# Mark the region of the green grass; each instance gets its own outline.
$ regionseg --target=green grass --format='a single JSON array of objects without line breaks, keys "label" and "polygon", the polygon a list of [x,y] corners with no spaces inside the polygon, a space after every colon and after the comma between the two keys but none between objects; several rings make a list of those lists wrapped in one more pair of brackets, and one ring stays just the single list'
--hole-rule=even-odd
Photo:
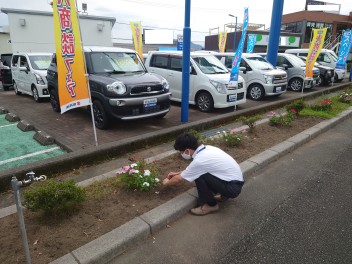
[{"label": "green grass", "polygon": [[333,96],[335,97],[326,98],[322,99],[316,102],[318,103],[324,100],[324,99],[328,99],[333,101],[332,106],[333,111],[316,111],[312,109],[308,106],[303,109],[300,113],[301,116],[312,116],[325,118],[327,119],[335,117],[343,111],[347,109],[352,105],[350,104],[339,102],[338,97],[339,96]]}]

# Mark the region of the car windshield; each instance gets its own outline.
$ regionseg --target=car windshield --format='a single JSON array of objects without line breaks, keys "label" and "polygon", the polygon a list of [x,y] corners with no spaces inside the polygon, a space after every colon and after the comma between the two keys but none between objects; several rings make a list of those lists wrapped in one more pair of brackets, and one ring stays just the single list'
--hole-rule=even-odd
[{"label": "car windshield", "polygon": [[125,73],[146,72],[142,62],[136,53],[120,52],[95,52],[91,54],[93,69],[95,73],[113,73],[117,74],[121,73]]},{"label": "car windshield", "polygon": [[259,57],[249,57],[247,58],[248,62],[252,68],[254,68],[262,70],[270,70],[274,69],[272,65],[263,58],[258,56]]},{"label": "car windshield", "polygon": [[47,70],[50,64],[52,57],[51,55],[30,55],[29,58],[32,68],[36,70]]},{"label": "car windshield", "polygon": [[307,65],[301,60],[303,59],[301,59],[295,55],[293,55],[287,54],[287,56],[291,63],[299,67],[305,66],[304,67]]},{"label": "car windshield", "polygon": [[212,55],[206,56],[208,55],[193,55],[192,58],[195,62],[201,71],[205,74],[224,74],[229,72],[227,68],[221,63],[219,59]]},{"label": "car windshield", "polygon": [[328,53],[331,54],[332,57],[334,62],[337,62],[338,60],[338,56],[332,51]]},{"label": "car windshield", "polygon": [[[299,56],[299,57],[306,65],[306,59],[308,59],[304,56]],[[316,61],[314,64],[314,66],[320,66],[321,64],[320,63]]]}]

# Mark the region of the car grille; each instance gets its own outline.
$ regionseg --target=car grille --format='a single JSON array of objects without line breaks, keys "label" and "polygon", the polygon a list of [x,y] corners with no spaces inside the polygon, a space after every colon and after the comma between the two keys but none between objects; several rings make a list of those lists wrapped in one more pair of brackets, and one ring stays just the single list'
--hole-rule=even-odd
[{"label": "car grille", "polygon": [[241,93],[237,93],[237,101],[240,100],[244,99],[244,94],[242,91]]},{"label": "car grille", "polygon": [[287,75],[285,74],[281,74],[283,75],[275,75],[274,78],[273,82],[274,84],[277,83],[287,82]]},{"label": "car grille", "polygon": [[[238,86],[237,89],[239,89],[243,88],[243,82],[238,82]],[[226,84],[226,88],[229,90],[234,90],[237,88],[233,87],[228,87],[228,84]]]},{"label": "car grille", "polygon": [[131,90],[130,94],[133,95],[151,94],[153,94],[158,93],[163,91],[163,88],[161,84],[157,85],[150,85],[136,86],[131,88]]},{"label": "car grille", "polygon": [[313,78],[318,78],[320,73],[319,71],[313,71]]}]

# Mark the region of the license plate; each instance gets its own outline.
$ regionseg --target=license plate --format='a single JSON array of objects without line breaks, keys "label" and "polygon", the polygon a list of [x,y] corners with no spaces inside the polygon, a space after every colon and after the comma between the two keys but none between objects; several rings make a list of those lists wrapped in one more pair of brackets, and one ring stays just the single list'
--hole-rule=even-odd
[{"label": "license plate", "polygon": [[152,99],[148,99],[144,100],[143,105],[145,108],[156,106],[157,102],[157,98],[150,98]]},{"label": "license plate", "polygon": [[281,92],[281,90],[282,92],[281,87],[276,87],[276,92]]},{"label": "license plate", "polygon": [[231,94],[233,95],[228,95],[228,102],[233,102],[237,100],[237,94]]}]

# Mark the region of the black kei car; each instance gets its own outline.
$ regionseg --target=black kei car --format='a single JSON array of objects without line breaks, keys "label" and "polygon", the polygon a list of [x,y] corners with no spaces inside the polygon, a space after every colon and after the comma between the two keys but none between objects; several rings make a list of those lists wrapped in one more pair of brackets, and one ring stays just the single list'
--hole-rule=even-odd
[{"label": "black kei car", "polygon": [[3,89],[5,90],[9,90],[9,88],[13,85],[12,81],[11,62],[12,54],[10,53],[2,54],[1,53],[0,60],[0,80],[2,83]]},{"label": "black kei car", "polygon": [[[314,67],[318,68],[320,71],[320,76],[319,81],[317,84],[318,86],[323,85],[327,85],[331,83],[332,83],[334,75],[335,75],[334,69],[328,66],[323,65],[318,62],[317,61],[314,65]],[[305,62],[306,62],[306,57],[304,56],[297,56],[301,59]]]},{"label": "black kei car", "polygon": [[[112,47],[84,47],[84,51],[87,71],[89,78],[90,91],[95,122],[96,127],[100,129],[107,129],[112,119],[128,120],[132,120],[150,117],[162,118],[170,111],[170,98],[169,85],[165,78],[147,71],[142,60],[134,50]],[[54,111],[60,112],[60,99],[58,95],[58,78],[55,53],[47,72],[47,78],[51,104]]]}]

